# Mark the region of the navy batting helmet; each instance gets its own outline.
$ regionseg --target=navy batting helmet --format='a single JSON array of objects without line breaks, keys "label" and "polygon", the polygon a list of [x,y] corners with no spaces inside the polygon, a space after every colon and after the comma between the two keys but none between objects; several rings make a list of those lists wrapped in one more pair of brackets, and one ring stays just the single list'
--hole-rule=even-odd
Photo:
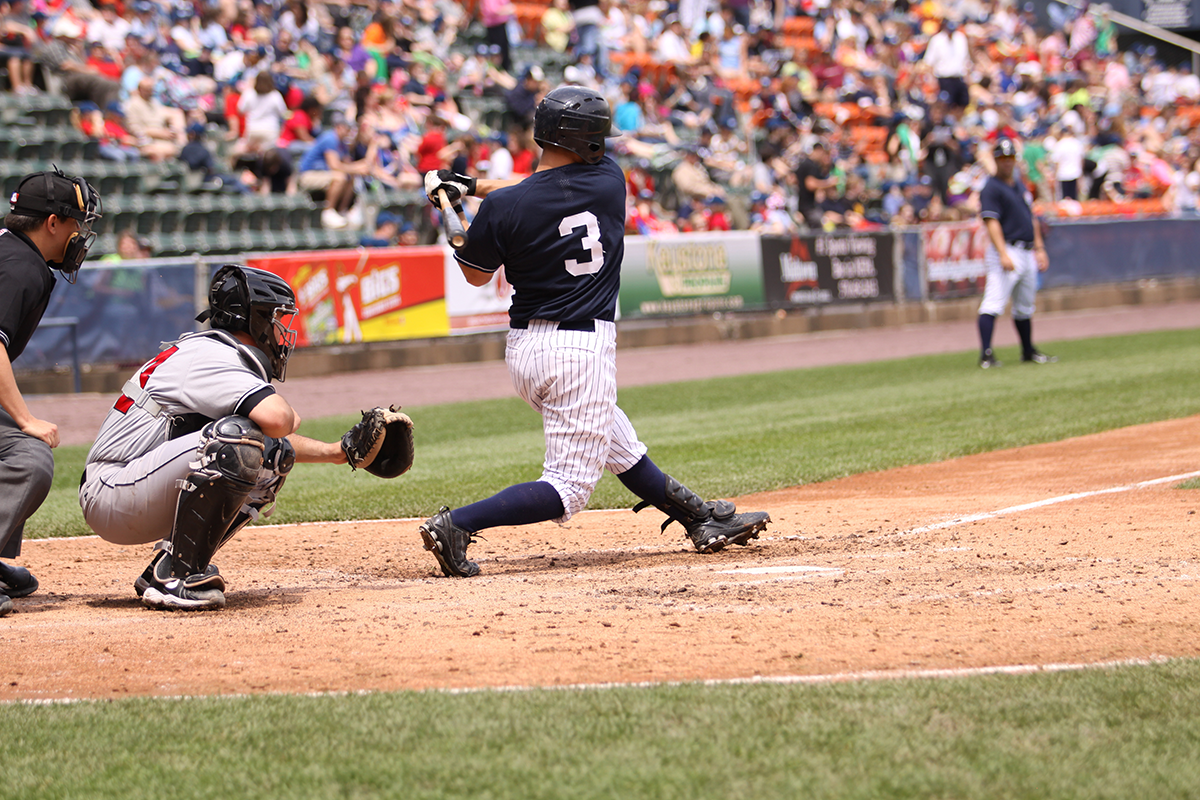
[{"label": "navy batting helmet", "polygon": [[233,332],[244,331],[250,335],[258,347],[270,360],[273,377],[281,381],[285,380],[286,365],[295,344],[296,332],[290,327],[297,311],[294,292],[284,279],[267,271],[234,264],[227,264],[219,268],[214,276],[209,293],[209,309],[198,315],[197,320],[203,322],[210,319],[212,327]]},{"label": "navy batting helmet", "polygon": [[534,140],[542,145],[555,145],[576,153],[588,164],[596,164],[605,154],[605,138],[621,135],[612,128],[609,104],[601,94],[585,87],[565,85],[550,91],[536,107],[534,123]]},{"label": "navy batting helmet", "polygon": [[1018,154],[1015,142],[1011,138],[1003,137],[997,140],[993,148],[993,155],[995,158],[1008,157],[1014,157]]}]

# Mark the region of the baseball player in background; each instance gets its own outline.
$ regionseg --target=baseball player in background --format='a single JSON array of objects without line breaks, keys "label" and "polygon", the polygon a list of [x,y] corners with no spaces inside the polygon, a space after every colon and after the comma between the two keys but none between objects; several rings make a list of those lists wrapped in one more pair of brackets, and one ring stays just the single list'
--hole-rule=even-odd
[{"label": "baseball player in background", "polygon": [[1032,212],[1032,199],[1023,183],[1015,174],[1017,147],[1012,139],[999,138],[992,149],[997,172],[987,180],[980,194],[981,215],[992,245],[984,255],[987,272],[985,293],[979,310],[978,325],[981,343],[980,367],[986,369],[1000,366],[994,355],[991,345],[996,318],[1003,313],[1011,297],[1013,320],[1021,342],[1023,362],[1042,364],[1054,362],[1056,358],[1039,352],[1033,345],[1031,320],[1035,307],[1038,273],[1047,270],[1049,263],[1039,225]]},{"label": "baseball player in background", "polygon": [[[67,176],[57,169],[25,176],[11,196],[11,209],[0,229],[0,385],[0,558],[13,559],[20,555],[25,523],[45,501],[52,484],[55,463],[51,450],[59,445],[58,425],[35,417],[29,410],[14,377],[12,364],[21,354],[43,318],[56,280],[50,269],[60,271],[67,282],[73,284],[95,235],[90,226],[101,216],[100,196],[84,179]],[[12,598],[26,597],[38,589],[38,580],[25,568],[0,562],[0,617],[12,611]]]},{"label": "baseball player in background", "polygon": [[162,609],[211,609],[225,606],[225,582],[210,558],[249,521],[269,512],[294,462],[344,463],[347,457],[338,443],[328,444],[295,434],[301,418],[272,385],[272,379],[283,381],[296,336],[290,327],[296,311],[294,293],[284,280],[268,272],[237,265],[219,267],[210,286],[209,308],[196,319],[211,322],[211,330],[182,335],[137,371],[109,412],[88,455],[79,495],[85,521],[101,538],[122,546],[158,542],[152,561],[135,583],[135,590],[146,606]]},{"label": "baseball player in background", "polygon": [[470,231],[468,244],[455,255],[468,283],[484,286],[501,266],[514,289],[505,359],[517,393],[543,417],[546,452],[541,480],[514,485],[487,499],[453,510],[444,507],[419,527],[420,534],[446,576],[469,577],[479,574],[479,565],[467,559],[467,547],[479,531],[492,527],[522,525],[551,520],[564,522],[584,508],[605,468],[643,501],[634,511],[652,504],[669,516],[663,526],[680,521],[698,552],[709,553],[756,538],[770,520],[766,512],[737,513],[731,501],[706,501],[654,465],[617,401],[614,323],[624,245],[626,181],[620,166],[605,154],[606,138],[612,136],[610,107],[604,97],[591,89],[567,85],[549,92],[535,109],[534,138],[544,149],[536,173],[521,180],[483,180],[442,170],[425,174],[426,193],[436,206],[439,189],[455,204],[464,195],[484,196]]}]

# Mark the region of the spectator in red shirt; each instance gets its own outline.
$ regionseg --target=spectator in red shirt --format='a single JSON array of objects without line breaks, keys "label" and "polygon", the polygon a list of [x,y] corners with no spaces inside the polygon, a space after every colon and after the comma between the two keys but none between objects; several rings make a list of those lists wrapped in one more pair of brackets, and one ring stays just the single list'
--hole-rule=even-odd
[{"label": "spectator in red shirt", "polygon": [[284,123],[276,146],[289,152],[293,160],[305,151],[315,138],[313,133],[313,129],[316,121],[321,116],[322,104],[312,95],[306,95],[297,108],[293,110],[290,116]]},{"label": "spectator in red shirt", "polygon": [[112,80],[120,81],[124,68],[119,58],[111,51],[99,43],[92,45],[87,62],[87,66],[99,74]]},{"label": "spectator in red shirt", "polygon": [[532,128],[524,128],[514,127],[510,136],[510,150],[513,155],[513,176],[525,176],[533,173],[537,165],[537,152],[533,146],[532,135]]},{"label": "spectator in red shirt", "polygon": [[427,130],[422,138],[417,150],[418,161],[417,166],[418,172],[422,174],[431,171],[448,168],[449,164],[447,149],[446,129],[448,124],[444,118],[432,113],[426,120]]},{"label": "spectator in red shirt", "polygon": [[99,153],[102,158],[119,162],[136,161],[141,158],[136,139],[127,131],[122,123],[123,114],[118,103],[114,101],[102,112],[96,104],[90,101],[83,101],[78,106],[80,114],[79,127],[85,135],[99,142]]}]

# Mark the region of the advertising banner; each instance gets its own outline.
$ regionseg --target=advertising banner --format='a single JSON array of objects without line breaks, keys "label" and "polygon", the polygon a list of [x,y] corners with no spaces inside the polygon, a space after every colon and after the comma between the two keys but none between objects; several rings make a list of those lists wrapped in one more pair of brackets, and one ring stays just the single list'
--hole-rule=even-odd
[{"label": "advertising banner", "polygon": [[619,306],[622,317],[670,315],[689,315],[765,307],[761,254],[757,232],[715,232],[710,233],[670,234],[650,237],[638,236],[626,237]]},{"label": "advertising banner", "polygon": [[932,224],[923,227],[923,232],[927,271],[928,299],[935,300],[959,298],[982,294],[986,283],[986,269],[984,265],[984,254],[989,246],[989,239],[986,229],[979,219],[970,221]]},{"label": "advertising banner", "polygon": [[762,236],[761,243],[763,272],[767,302],[774,308],[804,307],[853,302],[868,302],[894,299],[895,239],[892,233],[847,233],[825,235],[783,236]]},{"label": "advertising banner", "polygon": [[444,246],[445,268],[445,291],[451,334],[455,335],[507,329],[509,319],[508,315],[513,289],[504,276],[504,268],[499,269],[490,282],[480,287],[473,286],[466,281],[450,247]]},{"label": "advertising banner", "polygon": [[298,296],[297,346],[448,336],[449,328],[445,292],[445,257],[441,247],[398,247],[389,248],[293,253],[250,259],[246,265],[274,272],[288,281]]}]

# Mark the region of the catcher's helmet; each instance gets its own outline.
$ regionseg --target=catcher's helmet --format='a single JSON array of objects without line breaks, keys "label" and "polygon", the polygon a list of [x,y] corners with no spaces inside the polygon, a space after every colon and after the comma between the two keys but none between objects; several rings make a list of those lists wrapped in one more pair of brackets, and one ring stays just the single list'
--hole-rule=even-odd
[{"label": "catcher's helmet", "polygon": [[284,279],[267,271],[234,264],[220,266],[215,274],[209,292],[209,309],[196,316],[199,322],[210,320],[212,327],[233,332],[245,331],[269,358],[273,376],[282,382],[285,378],[286,364],[294,347],[296,332],[290,327],[297,311],[294,292]]},{"label": "catcher's helmet", "polygon": [[997,140],[993,148],[993,155],[995,158],[1008,157],[1014,157],[1018,154],[1015,142],[1011,138],[1003,137]]},{"label": "catcher's helmet", "polygon": [[534,122],[534,140],[543,145],[555,145],[576,153],[588,164],[598,163],[605,153],[605,138],[621,135],[619,131],[612,128],[610,107],[606,99],[598,92],[581,86],[563,85],[549,92],[536,107]]}]

